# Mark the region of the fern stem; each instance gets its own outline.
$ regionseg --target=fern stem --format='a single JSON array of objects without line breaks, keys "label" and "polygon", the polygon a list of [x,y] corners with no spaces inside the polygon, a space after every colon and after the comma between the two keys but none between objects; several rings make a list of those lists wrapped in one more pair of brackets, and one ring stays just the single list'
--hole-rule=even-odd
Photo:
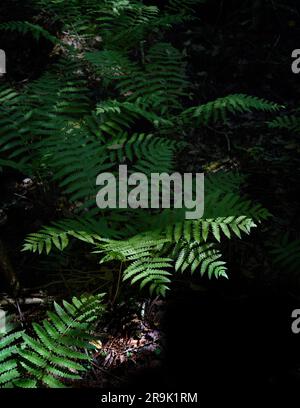
[{"label": "fern stem", "polygon": [[112,301],[112,305],[114,305],[116,300],[119,293],[121,278],[123,262],[120,263],[120,268],[119,268],[117,284],[116,290]]}]

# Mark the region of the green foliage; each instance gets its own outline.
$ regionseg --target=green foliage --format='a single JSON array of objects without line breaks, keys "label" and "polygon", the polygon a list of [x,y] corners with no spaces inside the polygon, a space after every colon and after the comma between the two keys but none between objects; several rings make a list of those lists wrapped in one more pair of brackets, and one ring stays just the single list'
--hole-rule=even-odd
[{"label": "green foliage", "polygon": [[286,271],[295,272],[299,272],[300,262],[300,239],[292,240],[290,239],[288,234],[285,234],[276,244],[272,243],[270,246],[270,254],[272,255],[272,259],[273,263]]},{"label": "green foliage", "polygon": [[49,32],[39,25],[31,23],[27,21],[11,21],[9,22],[0,24],[0,30],[7,31],[14,31],[18,32],[22,34],[30,34],[39,42],[40,38],[44,38],[54,44],[57,44],[61,42],[54,36],[49,33]]},{"label": "green foliage", "polygon": [[117,81],[116,89],[119,91],[121,96],[126,98],[127,102],[142,102],[145,107],[150,108],[153,112],[164,115],[171,110],[181,108],[180,98],[187,95],[187,90],[188,84],[185,74],[185,65],[181,53],[170,44],[166,43],[157,43],[149,49],[147,53],[143,56],[142,64],[131,61],[124,51],[107,50],[94,52],[86,54],[86,59],[96,67],[98,73],[111,81]]},{"label": "green foliage", "polygon": [[[12,167],[58,188],[70,203],[68,218],[56,221],[25,239],[24,250],[47,254],[56,249],[61,252],[76,239],[91,246],[99,254],[100,262],[117,262],[121,264],[122,279],[161,295],[166,293],[175,271],[206,274],[210,277],[226,277],[226,266],[221,257],[221,245],[224,239],[240,238],[251,231],[257,224],[270,216],[269,212],[243,194],[244,176],[235,172],[208,174],[205,183],[205,210],[202,219],[191,221],[184,220],[184,211],[141,211],[128,209],[100,210],[96,205],[96,179],[98,174],[108,171],[116,174],[119,164],[127,164],[130,172],[157,173],[175,171],[176,157],[187,144],[186,136],[200,125],[225,123],[229,114],[240,114],[257,110],[270,113],[277,112],[280,106],[256,97],[242,94],[234,94],[200,105],[192,93],[193,86],[188,77],[184,52],[165,40],[164,32],[179,23],[195,18],[195,11],[202,0],[170,0],[163,10],[136,0],[34,0],[37,9],[46,12],[63,27],[64,34],[73,47],[61,47],[62,57],[40,77],[17,91],[5,84],[0,90],[0,166]],[[12,22],[0,28],[32,33],[37,39],[42,36],[55,43],[45,30],[35,24],[24,22]],[[48,357],[47,344],[43,344],[38,358]]]},{"label": "green foliage", "polygon": [[227,278],[225,262],[220,260],[222,256],[220,252],[216,247],[214,243],[202,243],[195,241],[191,243],[183,239],[176,243],[173,252],[173,256],[176,260],[175,266],[175,270],[183,273],[186,269],[190,269],[192,274],[198,269],[202,277],[207,272],[209,279],[214,275],[216,278],[223,277]]},{"label": "green foliage", "polygon": [[219,122],[226,122],[228,117],[228,113],[242,113],[249,112],[253,110],[258,110],[268,112],[273,112],[277,111],[282,107],[277,104],[256,97],[243,94],[232,94],[201,105],[197,107],[190,108],[182,113],[183,119],[188,120],[195,119],[197,124],[202,125]]},{"label": "green foliage", "polygon": [[223,235],[229,239],[231,239],[232,235],[236,235],[239,238],[241,238],[241,232],[249,234],[252,227],[256,227],[252,219],[245,216],[234,217],[235,216],[221,217],[213,219],[202,219],[194,221],[186,221],[169,226],[166,231],[167,238],[171,241],[178,243],[182,238],[189,242],[199,242],[203,241],[206,242],[209,238],[213,238],[217,241],[220,242]]},{"label": "green foliage", "polygon": [[294,115],[285,115],[283,116],[278,116],[274,119],[272,121],[268,122],[268,126],[273,129],[286,129],[291,131],[295,131],[299,132],[300,130],[300,119],[298,116]]},{"label": "green foliage", "polygon": [[53,388],[60,388],[67,387],[65,380],[79,380],[91,358],[86,351],[93,349],[90,343],[93,326],[104,310],[102,303],[103,294],[94,296],[83,296],[79,299],[74,297],[71,303],[64,301],[62,306],[54,302],[55,312],[49,311],[48,318],[39,323],[33,323],[33,336],[26,333],[11,330],[0,341],[0,385],[9,388],[13,387],[34,388],[41,386]]},{"label": "green foliage", "polygon": [[[13,387],[14,383],[20,376],[18,368],[18,349],[17,345],[22,335],[22,332],[13,330],[15,329],[15,326],[7,321],[4,330],[0,336],[0,388],[9,388]],[[5,319],[1,319],[1,329]]]}]

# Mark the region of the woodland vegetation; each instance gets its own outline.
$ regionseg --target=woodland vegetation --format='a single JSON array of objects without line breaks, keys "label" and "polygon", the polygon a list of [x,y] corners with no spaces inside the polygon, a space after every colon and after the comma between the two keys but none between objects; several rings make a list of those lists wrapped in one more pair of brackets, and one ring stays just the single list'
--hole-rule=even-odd
[{"label": "woodland vegetation", "polygon": [[[6,317],[0,336],[0,388],[118,387],[131,384],[149,389],[151,382],[173,388],[188,384],[199,392],[211,386],[239,384],[255,390],[298,380],[300,359],[298,343],[289,328],[292,309],[300,307],[298,194],[300,117],[298,77],[291,70],[293,50],[299,48],[300,19],[298,2],[279,0],[246,1],[178,0],[2,0],[0,7],[0,47],[7,56],[7,73],[0,78],[0,310]],[[127,164],[129,172],[156,173],[205,173],[205,208],[202,218],[186,221],[183,210],[99,209],[96,204],[96,175],[107,171],[117,173],[119,164]]]}]

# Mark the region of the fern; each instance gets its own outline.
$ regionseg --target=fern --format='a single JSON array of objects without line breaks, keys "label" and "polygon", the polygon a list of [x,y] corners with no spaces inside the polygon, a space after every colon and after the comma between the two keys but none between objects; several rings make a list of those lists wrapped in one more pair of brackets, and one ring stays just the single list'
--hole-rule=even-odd
[{"label": "fern", "polygon": [[11,21],[9,22],[0,24],[0,30],[7,31],[14,31],[18,32],[22,34],[26,34],[30,33],[33,37],[35,39],[39,42],[40,38],[44,38],[54,44],[57,44],[61,42],[56,37],[52,35],[46,30],[40,26],[26,21]]},{"label": "fern", "polygon": [[171,263],[172,259],[166,258],[145,258],[139,259],[131,263],[129,267],[124,271],[123,276],[123,281],[131,279],[131,284],[135,284],[135,283],[140,281],[140,289],[144,289],[145,285],[150,284],[150,295],[154,292],[158,295],[166,296],[166,292],[169,288],[166,284],[171,282],[170,278],[171,272],[165,270],[172,267]]},{"label": "fern", "polygon": [[59,388],[66,387],[66,380],[79,380],[87,365],[90,360],[89,354],[82,351],[94,349],[90,343],[91,337],[90,333],[94,323],[103,311],[102,299],[104,295],[83,296],[79,299],[74,297],[71,303],[64,301],[62,307],[54,302],[55,312],[48,311],[48,317],[41,324],[33,323],[34,336],[31,336],[24,332],[11,332],[1,339],[0,348],[0,385],[7,387],[35,388],[40,385],[52,388]]},{"label": "fern", "polygon": [[63,221],[57,222],[50,226],[42,229],[37,233],[33,233],[27,236],[23,247],[23,251],[37,252],[40,254],[44,251],[48,254],[50,253],[54,245],[59,251],[63,251],[69,244],[69,237],[73,237],[79,240],[90,244],[94,244],[100,238],[96,231],[103,234],[104,230],[99,223],[93,224],[88,222],[88,219],[83,220],[75,219],[70,219]]},{"label": "fern", "polygon": [[137,63],[133,63],[126,55],[120,51],[99,51],[86,54],[86,59],[96,66],[98,73],[105,76],[108,80],[119,80],[116,87],[128,102],[134,102],[143,98],[143,102],[152,107],[152,111],[164,114],[170,109],[181,109],[180,98],[187,95],[187,91],[188,83],[185,76],[185,64],[179,51],[167,43],[158,43],[149,49],[146,58],[148,62],[143,70]]},{"label": "fern", "polygon": [[229,239],[234,235],[241,239],[241,231],[249,235],[251,228],[256,227],[252,219],[242,216],[236,217],[232,216],[227,218],[222,217],[214,219],[203,219],[195,221],[186,221],[169,226],[166,231],[166,236],[169,241],[179,242],[183,237],[187,242],[194,241],[198,242],[207,241],[208,237],[212,236],[216,241],[221,242],[221,236],[223,235]]},{"label": "fern", "polygon": [[117,162],[122,163],[126,158],[130,162],[134,162],[134,158],[139,160],[134,166],[134,170],[143,172],[147,174],[153,172],[157,172],[162,173],[171,171],[173,167],[174,154],[183,144],[171,140],[152,136],[154,135],[134,134],[129,138],[127,134],[123,134],[119,139],[113,140],[112,144],[107,146],[110,151],[110,158],[111,162]]},{"label": "fern", "polygon": [[207,272],[209,279],[214,275],[216,278],[223,277],[227,278],[225,262],[220,260],[221,256],[222,256],[220,252],[213,243],[204,243],[194,242],[190,243],[184,240],[180,240],[174,247],[172,255],[176,259],[175,270],[183,273],[186,269],[190,269],[192,274],[199,268],[202,277]]},{"label": "fern", "polygon": [[300,118],[295,115],[286,115],[282,116],[279,116],[272,120],[273,121],[268,122],[268,126],[273,129],[285,129],[298,132],[300,129]]},{"label": "fern", "polygon": [[[13,330],[15,329],[14,325],[13,325],[8,322],[6,322],[4,333],[0,334],[0,388],[10,388],[14,387],[14,382],[18,380],[20,376],[18,365],[18,342],[22,335],[22,332]],[[1,327],[3,323],[1,320]]]},{"label": "fern", "polygon": [[291,240],[286,233],[276,244],[272,243],[270,246],[270,253],[272,256],[272,260],[274,264],[284,269],[292,272],[296,272],[299,270],[300,262],[300,239],[295,240]]},{"label": "fern", "polygon": [[[110,171],[115,174],[120,163],[130,165],[129,172],[158,173],[173,172],[177,154],[186,144],[183,139],[198,126],[219,122],[225,123],[230,114],[243,113],[255,110],[273,113],[279,110],[279,105],[259,98],[242,94],[234,94],[184,110],[193,85],[188,80],[184,53],[165,41],[161,31],[196,17],[197,7],[203,0],[169,0],[163,11],[137,0],[74,0],[66,2],[61,0],[32,0],[38,9],[49,13],[63,28],[65,37],[74,47],[61,47],[63,57],[39,78],[30,82],[17,92],[7,87],[0,88],[0,165],[12,167],[51,183],[72,203],[68,219],[58,220],[27,237],[22,250],[48,254],[54,250],[63,251],[74,239],[92,245],[102,262],[120,262],[123,280],[150,289],[151,293],[165,294],[175,271],[189,271],[212,277],[227,277],[226,268],[219,245],[224,240],[248,234],[256,225],[270,216],[268,211],[242,194],[241,185],[246,178],[236,172],[208,174],[205,185],[205,210],[203,218],[189,222],[184,219],[184,211],[139,211],[127,209],[113,210],[96,208],[96,177],[102,172]],[[33,34],[36,39],[43,37],[57,44],[58,40],[38,25],[25,22],[10,22],[0,28]],[[89,84],[95,80],[99,85],[99,89],[89,90]],[[36,371],[36,364],[27,363]],[[27,338],[28,342],[40,340]]]},{"label": "fern", "polygon": [[266,112],[277,112],[282,107],[279,105],[256,97],[243,94],[232,94],[201,105],[197,107],[193,107],[186,110],[182,113],[183,120],[187,120],[194,119],[198,125],[206,125],[210,123],[223,122],[227,122],[228,113],[234,114],[235,113],[242,113],[249,112],[253,110],[260,110]]},{"label": "fern", "polygon": [[177,0],[169,0],[167,6],[167,10],[174,13],[179,14],[192,14],[194,13],[194,9],[197,4],[202,4],[206,2],[206,0],[185,0],[181,1]]}]

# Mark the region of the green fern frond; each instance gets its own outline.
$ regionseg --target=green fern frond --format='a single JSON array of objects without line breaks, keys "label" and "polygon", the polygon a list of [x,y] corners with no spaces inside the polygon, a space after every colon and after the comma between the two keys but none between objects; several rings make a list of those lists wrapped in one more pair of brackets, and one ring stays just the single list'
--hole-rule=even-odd
[{"label": "green fern frond", "polygon": [[25,21],[11,21],[9,22],[0,24],[0,30],[7,31],[16,31],[22,34],[26,34],[30,33],[33,37],[35,40],[39,41],[41,37],[46,39],[54,44],[56,44],[60,43],[59,39],[56,37],[50,34],[49,32],[39,25],[35,24]]},{"label": "green fern frond", "polygon": [[242,185],[243,185],[247,178],[245,174],[242,174],[236,171],[221,171],[223,170],[212,173],[205,174],[205,195],[215,194],[216,192],[229,193],[236,193],[240,191]]},{"label": "green fern frond", "polygon": [[199,4],[202,4],[206,2],[206,0],[169,0],[166,8],[169,12],[179,14],[184,14],[193,15],[195,11],[195,7]]},{"label": "green fern frond", "polygon": [[71,236],[72,237],[89,244],[94,244],[98,242],[102,236],[110,237],[117,235],[113,229],[109,227],[105,219],[96,220],[91,216],[86,216],[84,217],[71,219],[67,219],[56,222],[54,222],[51,226],[42,228],[39,232],[29,234],[26,238],[23,247],[23,251],[38,252],[40,255],[44,250],[48,255],[53,249],[53,247],[58,249],[59,251],[63,251],[69,244]]},{"label": "green fern frond", "polygon": [[124,241],[113,240],[107,239],[102,239],[102,243],[97,246],[98,250],[95,250],[95,253],[101,253],[106,255],[101,259],[101,263],[102,263],[114,260],[119,260],[123,262],[129,261],[133,261],[148,257],[162,249],[167,240],[154,235],[154,233],[147,235],[142,234],[134,236]]},{"label": "green fern frond", "polygon": [[220,260],[221,254],[214,243],[207,243],[189,242],[182,240],[175,245],[172,256],[176,259],[175,270],[183,273],[186,269],[190,269],[192,274],[198,269],[202,277],[206,272],[210,280],[213,275],[217,278],[221,277],[225,277],[227,278],[225,262]]},{"label": "green fern frond", "polygon": [[214,219],[203,219],[192,221],[186,221],[177,223],[169,226],[166,231],[166,237],[169,241],[178,243],[179,241],[183,239],[189,242],[193,241],[200,242],[206,241],[210,238],[213,238],[220,242],[223,235],[229,239],[234,235],[241,239],[241,232],[249,234],[252,228],[256,226],[252,219],[245,216],[234,217],[233,215],[229,217],[221,217]]},{"label": "green fern frond", "polygon": [[62,306],[54,303],[55,312],[48,312],[48,319],[46,319],[40,324],[33,324],[33,329],[35,333],[34,337],[28,335],[24,333],[22,337],[24,342],[18,353],[21,358],[20,363],[31,383],[36,386],[40,384],[47,387],[54,388],[61,388],[66,386],[64,380],[70,379],[75,380],[81,378],[80,374],[86,369],[85,365],[90,361],[90,357],[81,349],[92,349],[89,342],[92,325],[103,311],[102,301],[103,295],[98,295],[89,297],[73,298],[72,303],[64,301]]},{"label": "green fern frond", "polygon": [[139,171],[146,174],[170,172],[173,168],[173,161],[175,152],[183,146],[183,143],[177,143],[172,140],[151,135],[141,134],[134,134],[130,136],[125,132],[106,146],[110,153],[110,161],[112,162],[124,163],[125,159],[128,159],[134,166],[134,171]]},{"label": "green fern frond", "polygon": [[300,129],[300,118],[294,115],[285,115],[283,116],[279,116],[272,120],[273,121],[268,122],[268,126],[273,129],[285,129],[293,131],[299,131]]},{"label": "green fern frond", "polygon": [[162,115],[171,109],[181,109],[180,98],[187,95],[188,84],[185,72],[185,63],[180,52],[171,45],[167,43],[159,43],[150,48],[145,58],[146,62],[144,68],[133,62],[121,51],[98,51],[85,54],[85,58],[95,66],[98,74],[110,81],[117,81],[116,89],[119,90],[121,96],[126,98],[126,102],[134,102],[143,100],[144,104],[147,100],[147,107],[151,106],[153,111]]},{"label": "green fern frond", "polygon": [[213,218],[231,216],[236,216],[237,214],[244,215],[257,221],[267,220],[271,215],[268,210],[258,203],[254,203],[250,200],[241,196],[239,193],[227,193],[219,190],[213,191],[213,190],[205,195],[205,201],[204,218]]},{"label": "green fern frond", "polygon": [[300,265],[300,239],[292,240],[289,237],[286,233],[276,244],[272,243],[270,246],[270,253],[272,256],[272,260],[274,264],[292,272],[298,272]]},{"label": "green fern frond", "polygon": [[155,293],[159,295],[165,296],[167,290],[169,289],[167,285],[171,282],[169,276],[172,274],[166,270],[172,267],[172,259],[168,258],[157,258],[146,257],[137,260],[131,263],[129,267],[126,268],[123,274],[123,281],[131,280],[131,284],[135,284],[136,282],[140,282],[140,289],[143,289],[146,285],[150,285],[150,294]]},{"label": "green fern frond", "polygon": [[[103,115],[104,114],[110,114],[111,117],[110,120],[119,121],[122,125],[125,123],[127,127],[131,123],[138,118],[144,118],[157,127],[161,125],[172,126],[173,124],[171,121],[160,116],[151,111],[147,106],[147,98],[143,104],[144,98],[139,98],[133,103],[124,101],[110,100],[103,102],[97,105],[97,114]],[[130,122],[127,124],[129,118]]]},{"label": "green fern frond", "polygon": [[197,125],[205,125],[211,123],[222,122],[226,122],[228,117],[228,113],[235,114],[249,112],[254,110],[258,110],[266,112],[276,112],[282,107],[275,103],[256,97],[243,94],[232,94],[225,97],[219,98],[215,100],[199,106],[190,108],[184,111],[181,116],[182,116],[183,120],[195,120]]},{"label": "green fern frond", "polygon": [[18,345],[19,341],[22,336],[22,332],[16,331],[14,325],[11,325],[8,321],[4,322],[4,319],[0,319],[0,324],[2,330],[0,334],[0,388],[14,388],[14,382],[18,380],[20,376],[18,365]]},{"label": "green fern frond", "polygon": [[152,31],[156,21],[159,11],[159,10],[156,6],[146,5],[139,1],[134,1],[132,0],[127,2],[113,1],[107,1],[102,10],[102,15],[97,17],[97,21],[103,28],[103,35],[105,45],[113,49],[128,49],[132,48],[140,42],[145,37],[146,33]]}]

